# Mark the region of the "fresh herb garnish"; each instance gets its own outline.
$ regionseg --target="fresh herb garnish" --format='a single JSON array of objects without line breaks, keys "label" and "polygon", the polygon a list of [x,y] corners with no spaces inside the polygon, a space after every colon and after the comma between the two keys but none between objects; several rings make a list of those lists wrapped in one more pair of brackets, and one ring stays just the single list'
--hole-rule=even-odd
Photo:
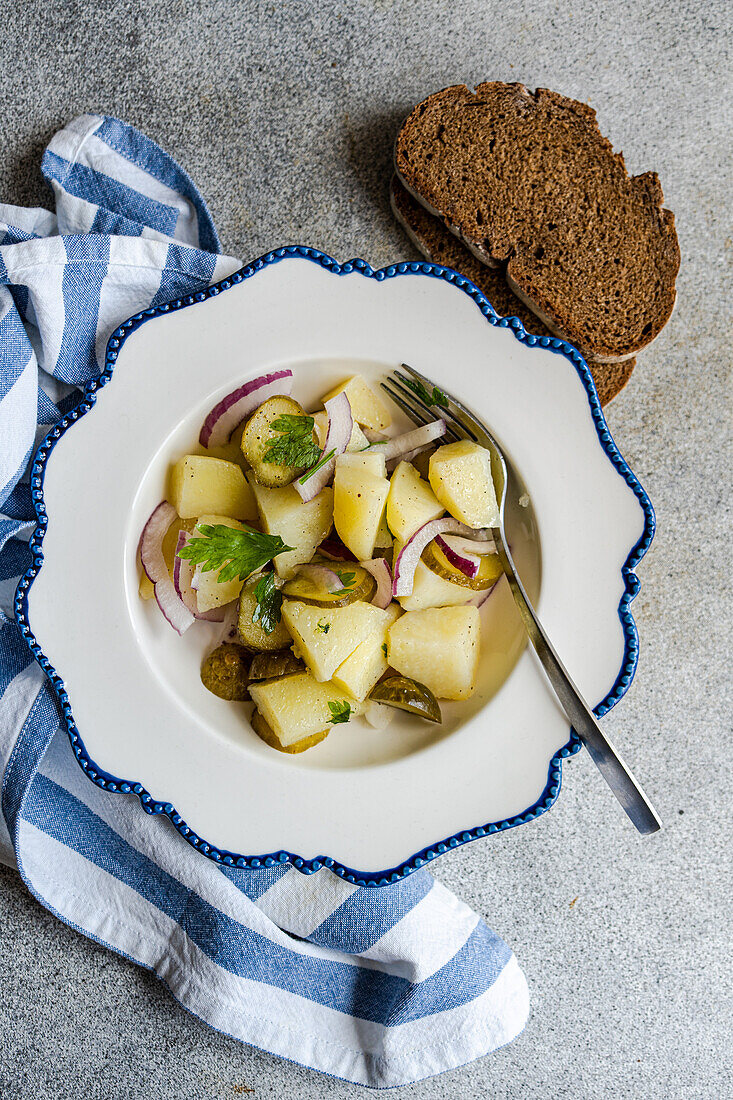
[{"label": "fresh herb garnish", "polygon": [[339,578],[344,589],[348,589],[352,587],[356,579],[356,574],[349,572],[343,572],[336,570],[336,574]]},{"label": "fresh herb garnish", "polygon": [[288,414],[282,414],[270,423],[270,428],[276,432],[281,433],[279,437],[270,441],[263,455],[263,462],[274,463],[295,467],[308,467],[317,462],[321,451],[312,438],[314,423],[314,417]]},{"label": "fresh herb garnish", "polygon": [[319,620],[316,625],[316,630],[326,635],[329,632],[331,624],[327,621]]},{"label": "fresh herb garnish", "polygon": [[203,524],[195,528],[203,537],[191,537],[179,552],[178,557],[191,560],[194,565],[201,565],[203,571],[219,570],[216,580],[220,583],[237,579],[244,580],[277,555],[293,549],[278,536],[264,534],[246,525],[241,530],[220,524],[215,525]]},{"label": "fresh herb garnish", "polygon": [[[301,484],[305,483],[309,478],[333,458],[335,454],[335,448],[330,451],[318,462],[308,470],[298,479]],[[318,452],[317,457],[320,452]]]},{"label": "fresh herb garnish", "polygon": [[381,649],[386,660],[388,656],[388,648],[387,643],[383,643]]},{"label": "fresh herb garnish", "polygon": [[448,403],[446,395],[434,385],[432,393],[418,380],[405,378],[402,383],[413,391],[419,399],[428,405],[436,405],[440,407],[447,407]]},{"label": "fresh herb garnish", "polygon": [[272,634],[281,619],[281,610],[283,598],[281,593],[275,584],[275,576],[273,572],[269,572],[259,580],[255,587],[254,592],[257,602],[252,617],[253,624],[259,622],[266,634]]},{"label": "fresh herb garnish", "polygon": [[331,713],[331,720],[333,724],[345,723],[349,721],[351,714],[351,705],[346,701],[329,701],[328,705]]}]

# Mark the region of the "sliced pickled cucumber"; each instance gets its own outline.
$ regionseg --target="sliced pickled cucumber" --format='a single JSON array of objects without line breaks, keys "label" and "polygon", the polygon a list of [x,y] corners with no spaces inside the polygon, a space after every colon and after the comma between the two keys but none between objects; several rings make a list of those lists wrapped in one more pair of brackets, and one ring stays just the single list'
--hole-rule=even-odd
[{"label": "sliced pickled cucumber", "polygon": [[244,648],[237,644],[222,644],[205,658],[201,670],[201,679],[204,686],[217,697],[230,701],[245,701],[250,698],[248,687],[250,656]]},{"label": "sliced pickled cucumber", "polygon": [[305,666],[289,649],[271,653],[258,653],[252,659],[249,671],[249,682],[272,679],[298,672],[304,671]]},{"label": "sliced pickled cucumber", "polygon": [[337,608],[346,606],[358,601],[370,602],[376,590],[376,582],[372,575],[356,563],[349,562],[339,563],[328,561],[324,563],[342,579],[343,589],[334,593],[327,590],[325,586],[315,582],[308,576],[296,576],[286,583],[282,591],[285,596],[315,606],[326,608]]},{"label": "sliced pickled cucumber", "polygon": [[452,564],[446,557],[438,545],[433,541],[424,549],[421,559],[430,570],[443,579],[460,586],[475,591],[481,591],[491,588],[503,573],[498,554],[493,553],[481,554],[479,558],[479,571],[475,578],[469,578]]},{"label": "sliced pickled cucumber", "polygon": [[440,707],[433,693],[423,684],[404,676],[395,675],[382,680],[372,690],[369,697],[373,701],[400,709],[436,723],[442,723],[442,717]]},{"label": "sliced pickled cucumber", "polygon": [[250,722],[253,729],[262,740],[271,747],[279,751],[290,754],[300,753],[314,746],[324,740],[329,732],[329,728],[301,739],[287,746],[283,746],[274,732],[259,711],[255,709],[251,717]]},{"label": "sliced pickled cucumber", "polygon": [[238,637],[242,645],[250,651],[259,652],[273,652],[285,649],[291,645],[292,639],[283,621],[279,621],[272,632],[268,634],[260,623],[252,620],[258,604],[255,589],[262,576],[256,576],[245,584],[240,595],[237,628]]}]

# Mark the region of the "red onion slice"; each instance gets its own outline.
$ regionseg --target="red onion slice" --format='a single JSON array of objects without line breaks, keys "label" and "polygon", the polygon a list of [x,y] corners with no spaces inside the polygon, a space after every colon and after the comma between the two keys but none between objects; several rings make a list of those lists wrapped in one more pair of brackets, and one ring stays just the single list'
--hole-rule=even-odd
[{"label": "red onion slice", "polygon": [[[324,407],[328,413],[329,419],[325,442],[319,461],[313,469],[314,472],[308,471],[293,483],[302,500],[306,503],[314,498],[328,483],[333,475],[336,456],[345,452],[352,434],[353,422],[350,405],[346,394],[342,392],[324,403]],[[326,456],[331,456],[325,461]]]},{"label": "red onion slice", "polygon": [[359,562],[361,566],[374,577],[377,582],[377,590],[371,602],[374,606],[383,609],[388,607],[392,598],[392,577],[389,565],[384,557]]},{"label": "red onion slice", "polygon": [[156,507],[146,523],[141,536],[139,549],[142,565],[148,577],[153,584],[156,601],[167,621],[181,635],[194,621],[194,615],[180,598],[170,577],[162,549],[163,540],[172,522],[178,517],[172,505],[165,501]]},{"label": "red onion slice", "polygon": [[410,452],[417,452],[425,448],[437,439],[442,437],[447,431],[446,421],[439,419],[404,434],[387,440],[384,444],[377,443],[371,444],[381,452],[387,461],[405,455]]},{"label": "red onion slice", "polygon": [[446,543],[455,551],[469,555],[484,555],[498,553],[489,529],[485,529],[480,538],[448,534],[445,538],[438,536],[441,541]]},{"label": "red onion slice", "polygon": [[492,536],[489,528],[475,530],[449,516],[430,521],[417,530],[405,544],[394,563],[393,590],[393,597],[409,596],[412,592],[415,571],[425,548],[436,536],[447,532],[470,536],[484,541]]},{"label": "red onion slice", "polygon": [[191,583],[193,576],[193,566],[190,560],[178,556],[181,549],[185,546],[189,536],[185,530],[180,530],[177,541],[174,562],[174,572],[173,579],[176,593],[191,613],[196,616],[198,611],[195,591],[193,589]]},{"label": "red onion slice", "polygon": [[290,395],[293,384],[292,371],[288,369],[261,376],[248,382],[234,390],[219,401],[207,416],[201,429],[199,441],[202,446],[209,448],[226,444],[237,427],[266,400],[274,396]]},{"label": "red onion slice", "polygon": [[[180,530],[176,547],[173,582],[178,596],[196,619],[214,622],[223,622],[225,615],[225,607],[213,608],[205,612],[199,612],[196,591],[193,586],[194,570],[191,560],[178,557],[179,552],[192,536],[185,530]],[[196,566],[196,578],[200,577],[200,568]]]},{"label": "red onion slice", "polygon": [[320,586],[330,593],[335,594],[344,591],[344,585],[337,573],[326,566],[317,564],[306,564],[298,567],[297,574],[309,580],[315,585]]},{"label": "red onion slice", "polygon": [[472,579],[476,577],[479,571],[479,563],[477,559],[473,557],[466,556],[453,549],[440,534],[435,539],[435,543],[439,546],[445,557],[452,565],[468,578]]}]

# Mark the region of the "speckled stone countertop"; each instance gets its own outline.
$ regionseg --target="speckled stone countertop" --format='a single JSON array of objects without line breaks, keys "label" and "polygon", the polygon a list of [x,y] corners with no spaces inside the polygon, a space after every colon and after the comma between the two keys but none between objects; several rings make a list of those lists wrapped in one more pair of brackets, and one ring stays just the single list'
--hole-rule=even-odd
[{"label": "speckled stone countertop", "polygon": [[[730,11],[698,0],[507,4],[486,0],[312,0],[308,3],[203,0],[0,2],[3,123],[0,133],[0,196],[4,202],[51,205],[37,165],[50,135],[76,114],[91,110],[117,115],[146,131],[188,169],[208,199],[226,251],[248,260],[278,244],[308,243],[343,259],[359,254],[376,266],[416,255],[389,213],[388,188],[392,143],[398,123],[416,101],[449,83],[517,79],[593,103],[601,126],[634,173],[655,168],[677,222],[683,258],[675,315],[606,414],[612,434],[656,506],[659,533],[639,570],[643,588],[633,607],[641,638],[641,661],[633,688],[603,723],[639,774],[665,820],[665,832],[645,841],[635,835],[584,753],[567,765],[560,802],[539,821],[448,854],[432,869],[513,946],[529,980],[533,1013],[520,1039],[491,1057],[395,1093],[417,1099],[571,1097],[575,1100],[721,1100],[731,1089],[729,922],[723,911],[724,885],[730,885],[730,754],[724,755],[731,721],[730,478],[730,235],[724,216],[731,205]],[[211,1100],[230,1098],[342,1098],[364,1096],[363,1090],[281,1061],[214,1033],[182,1010],[155,978],[63,926],[28,895],[14,870],[0,868],[0,1094],[4,1099]]]}]

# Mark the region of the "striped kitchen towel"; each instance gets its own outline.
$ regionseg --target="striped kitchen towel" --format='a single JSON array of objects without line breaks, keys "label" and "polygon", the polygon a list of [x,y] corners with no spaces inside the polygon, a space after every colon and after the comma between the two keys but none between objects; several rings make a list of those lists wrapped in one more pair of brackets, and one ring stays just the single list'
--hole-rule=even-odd
[{"label": "striped kitchen towel", "polygon": [[12,618],[13,596],[19,577],[31,562],[27,542],[34,527],[27,468],[39,438],[79,400],[79,387],[99,373],[109,335],[128,316],[221,279],[242,265],[219,252],[218,237],[203,200],[185,172],[148,138],[112,117],[80,116],[52,139],[41,166],[55,193],[56,213],[0,205],[0,773],[2,780],[0,854],[16,866],[32,894],[62,921],[155,972],[185,1008],[222,1032],[320,1071],[373,1087],[399,1086],[468,1062],[510,1041],[522,1030],[528,1013],[527,985],[511,950],[482,920],[422,869],[392,886],[375,889],[352,886],[325,868],[308,877],[288,865],[250,871],[218,866],[190,847],[165,818],[145,815],[136,797],[102,791],[87,779],[73,757],[55,698]]}]

